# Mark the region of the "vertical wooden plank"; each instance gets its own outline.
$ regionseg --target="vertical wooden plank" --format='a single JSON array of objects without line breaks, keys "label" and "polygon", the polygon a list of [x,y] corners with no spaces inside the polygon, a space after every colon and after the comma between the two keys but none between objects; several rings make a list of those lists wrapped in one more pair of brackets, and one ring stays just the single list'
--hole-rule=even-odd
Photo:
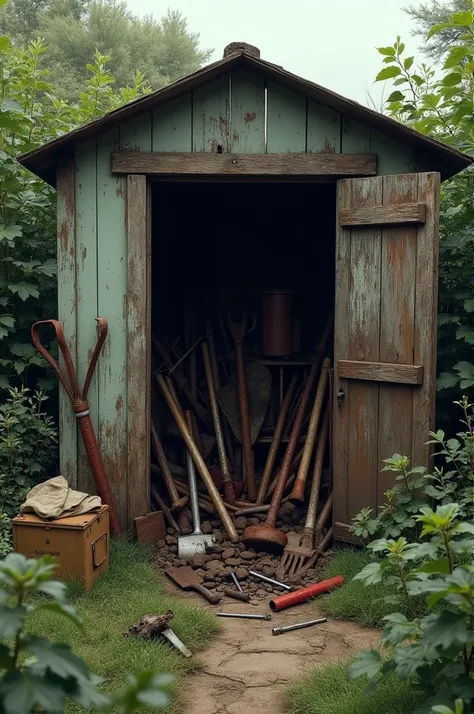
[{"label": "vertical wooden plank", "polygon": [[107,318],[109,331],[98,365],[99,371],[99,438],[105,470],[109,480],[115,501],[118,517],[123,527],[127,526],[127,402],[126,364],[127,354],[127,305],[126,300],[127,278],[127,251],[125,209],[126,185],[123,178],[111,175],[110,152],[119,146],[119,131],[118,126],[102,134],[97,139],[98,269],[98,306],[99,316]]},{"label": "vertical wooden plank", "polygon": [[[349,351],[354,360],[379,361],[380,303],[381,229],[376,227],[365,229],[351,229],[350,289],[349,310],[347,317],[349,321]],[[376,507],[376,489],[378,470],[378,407],[379,387],[377,383],[354,382],[346,383],[349,430],[348,446],[350,457],[348,461],[348,517],[352,518],[365,506]],[[372,206],[382,203],[382,179],[359,179],[351,182],[352,206]]]},{"label": "vertical wooden plank", "polygon": [[[57,169],[57,226],[58,242],[57,246],[58,272],[58,314],[74,363],[77,358],[77,327],[76,323],[77,297],[76,264],[76,221],[75,198],[75,175],[74,160],[71,154],[60,158]],[[72,488],[77,488],[77,426],[70,399],[60,386],[59,394],[60,470]]]},{"label": "vertical wooden plank", "polygon": [[385,135],[371,129],[370,138],[371,152],[377,154],[377,175],[392,175],[410,173],[414,171],[414,159],[413,150]]},{"label": "vertical wooden plank", "polygon": [[[416,278],[416,226],[385,227],[382,232],[381,291],[380,348],[380,361],[398,364],[413,364],[415,288]],[[379,384],[379,469],[377,489],[377,505],[382,505],[385,501],[384,492],[393,485],[393,473],[381,471],[383,459],[391,457],[395,453],[411,456],[411,448],[413,387],[407,385]],[[417,201],[418,177],[415,173],[396,176],[388,176],[383,179],[383,204],[391,204]]]},{"label": "vertical wooden plank", "polygon": [[244,69],[240,69],[231,74],[231,97],[232,101],[231,114],[232,133],[231,140],[231,152],[236,153],[265,153],[265,81],[263,77]]},{"label": "vertical wooden plank", "polygon": [[368,127],[354,120],[350,119],[346,116],[342,116],[342,122],[341,145],[341,153],[370,153],[370,131]]},{"label": "vertical wooden plank", "polygon": [[[77,276],[77,340],[78,348],[76,366],[78,379],[81,386],[84,382],[92,352],[96,343],[97,335],[98,295],[97,252],[97,224],[96,141],[95,137],[76,146],[75,151],[76,181],[75,193],[76,201],[76,254]],[[78,489],[88,493],[97,492],[82,439],[78,440]],[[88,393],[91,419],[96,434],[98,434],[98,373],[96,369]]]},{"label": "vertical wooden plank", "polygon": [[267,85],[267,153],[297,153],[306,151],[306,98],[274,82],[269,81]]},{"label": "vertical wooden plank", "polygon": [[426,223],[418,228],[417,233],[415,319],[414,342],[414,363],[424,365],[424,380],[420,388],[414,390],[413,401],[413,427],[412,460],[414,465],[429,465],[431,449],[426,443],[429,431],[434,429],[436,385],[437,306],[439,245],[439,204],[440,174],[434,173],[418,174],[418,201],[426,202]]},{"label": "vertical wooden plank", "polygon": [[[338,360],[346,359],[349,355],[349,322],[347,318],[349,311],[350,281],[350,251],[351,247],[350,230],[341,227],[336,215],[336,250],[335,273],[335,319],[334,342],[334,385],[333,402],[334,406],[333,421],[333,437],[332,448],[334,502],[333,511],[334,522],[348,523],[348,493],[347,474],[349,426],[347,403],[338,404],[337,396],[338,390],[346,388],[346,382],[337,378],[337,366]],[[337,181],[337,215],[342,208],[351,208],[351,182],[347,180]]]},{"label": "vertical wooden plank", "polygon": [[153,111],[152,136],[152,150],[159,152],[169,152],[173,151],[182,152],[192,152],[192,95],[189,93],[177,99],[158,108]]},{"label": "vertical wooden plank", "polygon": [[148,310],[149,302],[148,266],[150,257],[147,206],[147,181],[145,175],[129,175],[127,179],[127,384],[128,444],[128,519],[131,524],[134,518],[145,514],[149,511],[150,501],[149,495],[150,483],[148,444],[149,421],[148,417],[150,382],[148,353],[150,345]]},{"label": "vertical wooden plank", "polygon": [[221,151],[227,153],[230,149],[230,74],[225,74],[193,92],[193,151],[200,152],[216,152]]},{"label": "vertical wooden plank", "polygon": [[341,153],[341,115],[331,109],[312,100],[308,100],[307,131],[307,152],[330,153]]},{"label": "vertical wooden plank", "polygon": [[147,151],[152,151],[152,117],[151,112],[147,112],[139,115],[128,121],[120,124],[120,148],[124,150]]}]

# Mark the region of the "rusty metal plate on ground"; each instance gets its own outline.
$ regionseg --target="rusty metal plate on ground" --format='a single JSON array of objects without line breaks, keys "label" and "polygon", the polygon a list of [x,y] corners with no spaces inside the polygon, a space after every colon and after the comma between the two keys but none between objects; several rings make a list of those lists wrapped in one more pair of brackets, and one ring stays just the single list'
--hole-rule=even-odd
[{"label": "rusty metal plate on ground", "polygon": [[[257,362],[250,362],[245,370],[250,417],[251,437],[252,443],[255,443],[265,418],[270,398],[272,378],[269,369]],[[241,442],[241,434],[238,395],[236,378],[234,376],[229,383],[218,392],[217,397],[220,406],[228,420],[235,437]]]}]

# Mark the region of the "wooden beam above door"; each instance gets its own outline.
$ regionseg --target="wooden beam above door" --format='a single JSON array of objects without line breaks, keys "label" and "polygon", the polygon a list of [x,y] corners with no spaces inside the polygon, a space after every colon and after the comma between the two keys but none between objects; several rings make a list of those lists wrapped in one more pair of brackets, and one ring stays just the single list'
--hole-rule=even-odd
[{"label": "wooden beam above door", "polygon": [[190,153],[173,152],[169,153],[125,151],[112,152],[112,173],[117,174],[145,174],[152,177],[187,180],[220,179],[236,179],[247,180],[264,179],[284,181],[293,180],[333,180],[338,178],[375,176],[377,169],[377,156],[373,154],[334,154],[316,153],[256,154],[206,153],[202,152]]}]

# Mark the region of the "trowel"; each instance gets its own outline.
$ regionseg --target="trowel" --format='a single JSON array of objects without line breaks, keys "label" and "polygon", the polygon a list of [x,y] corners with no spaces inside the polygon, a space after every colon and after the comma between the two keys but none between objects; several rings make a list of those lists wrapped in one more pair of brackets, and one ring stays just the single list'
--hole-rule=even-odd
[{"label": "trowel", "polygon": [[[181,560],[192,561],[196,554],[206,554],[207,550],[214,546],[216,542],[214,534],[203,534],[201,530],[200,513],[199,509],[197,485],[195,468],[193,460],[189,451],[187,449],[186,456],[190,500],[194,530],[192,534],[187,536],[180,536],[178,539],[178,558]],[[191,416],[189,412],[186,412],[186,418],[189,428],[191,428]]]}]

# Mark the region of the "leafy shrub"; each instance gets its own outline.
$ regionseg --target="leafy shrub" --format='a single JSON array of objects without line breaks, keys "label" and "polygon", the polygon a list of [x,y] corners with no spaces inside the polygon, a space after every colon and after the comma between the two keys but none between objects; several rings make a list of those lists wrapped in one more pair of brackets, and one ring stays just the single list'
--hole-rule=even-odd
[{"label": "leafy shrub", "polygon": [[9,390],[9,397],[0,406],[0,554],[4,554],[10,550],[10,519],[15,515],[29,490],[48,475],[48,470],[55,460],[57,439],[56,432],[52,418],[43,412],[43,404],[47,397],[40,393],[32,393],[25,388]]},{"label": "leafy shrub", "polygon": [[[86,712],[93,707],[101,711],[131,714],[145,708],[162,709],[168,705],[168,698],[162,687],[170,682],[171,677],[146,672],[129,678],[128,686],[121,692],[110,697],[98,692],[96,687],[100,679],[91,674],[86,663],[72,652],[68,645],[56,643],[25,631],[25,621],[40,610],[47,610],[57,615],[67,618],[81,628],[82,624],[74,609],[65,603],[66,585],[51,579],[56,566],[49,555],[35,561],[13,552],[0,562],[0,651],[2,673],[0,680],[0,713],[5,714],[29,714],[33,712],[43,711],[49,714],[62,714],[66,700],[77,702]],[[48,598],[41,597],[31,598],[34,594]]]}]

